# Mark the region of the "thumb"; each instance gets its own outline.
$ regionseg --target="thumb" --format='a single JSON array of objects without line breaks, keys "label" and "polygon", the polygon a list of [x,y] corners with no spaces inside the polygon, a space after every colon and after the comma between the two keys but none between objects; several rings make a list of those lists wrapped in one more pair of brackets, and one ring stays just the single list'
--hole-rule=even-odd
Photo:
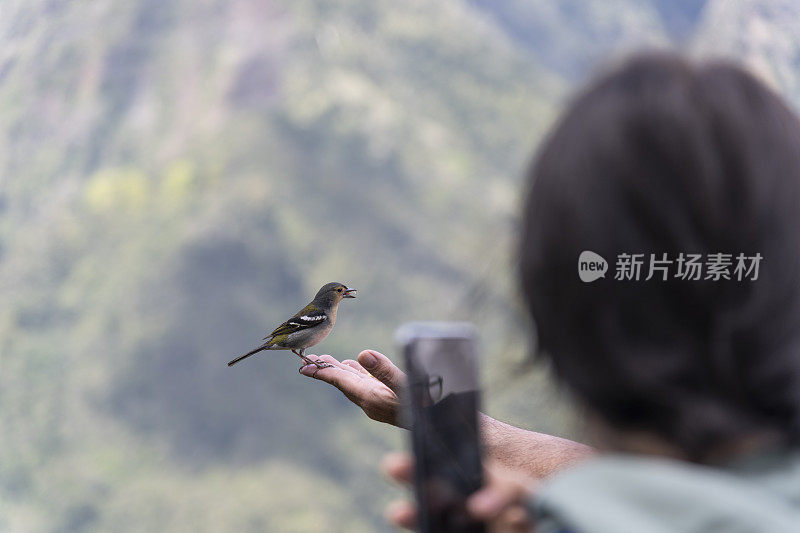
[{"label": "thumb", "polygon": [[374,350],[364,350],[358,356],[358,361],[370,374],[389,387],[392,391],[396,392],[405,385],[406,377],[404,373],[396,366],[391,361],[388,357]]}]

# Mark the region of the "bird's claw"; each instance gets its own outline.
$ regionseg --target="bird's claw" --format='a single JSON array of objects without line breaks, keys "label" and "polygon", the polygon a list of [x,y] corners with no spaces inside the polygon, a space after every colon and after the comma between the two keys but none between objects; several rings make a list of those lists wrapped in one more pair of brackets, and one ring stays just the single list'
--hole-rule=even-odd
[{"label": "bird's claw", "polygon": [[315,377],[318,371],[324,368],[332,367],[335,365],[322,361],[314,361],[309,359],[306,363],[300,367],[298,371],[302,374],[302,370],[308,366],[313,365],[317,367],[311,377]]},{"label": "bird's claw", "polygon": [[321,363],[314,361],[313,363],[316,367],[315,371],[313,372],[312,377],[315,377],[316,375],[319,370],[324,368],[333,367],[334,365],[327,363],[323,362]]}]

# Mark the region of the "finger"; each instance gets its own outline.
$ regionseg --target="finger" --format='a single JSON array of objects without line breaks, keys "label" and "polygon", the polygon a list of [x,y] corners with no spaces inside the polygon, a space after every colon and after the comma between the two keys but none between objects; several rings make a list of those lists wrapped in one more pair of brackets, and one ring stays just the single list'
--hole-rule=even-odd
[{"label": "finger", "polygon": [[342,360],[342,364],[349,366],[363,375],[372,377],[367,370],[356,361],[350,359]]},{"label": "finger", "polygon": [[478,519],[483,520],[496,518],[501,513],[508,508],[513,505],[519,504],[523,496],[523,492],[521,488],[514,484],[504,483],[493,483],[490,481],[489,485],[471,496],[467,501],[467,508],[471,515]]},{"label": "finger", "polygon": [[504,493],[492,487],[488,487],[472,495],[467,501],[467,508],[471,515],[479,519],[487,519],[494,518],[500,514],[500,512],[510,504]]},{"label": "finger", "polygon": [[397,501],[391,503],[387,508],[385,515],[386,519],[392,524],[398,527],[416,531],[417,519],[417,511],[414,505],[405,501]]},{"label": "finger", "polygon": [[331,364],[343,370],[353,373],[355,373],[354,369],[348,365],[347,365],[342,362],[340,362],[332,356],[327,354],[319,356],[312,356],[310,359]]},{"label": "finger", "polygon": [[341,364],[340,368],[347,371],[352,373],[361,379],[363,379],[367,377],[363,372],[361,372],[345,361],[342,361]]},{"label": "finger", "polygon": [[502,512],[498,520],[502,526],[503,530],[512,531],[528,531],[531,525],[531,523],[528,512],[522,505],[514,505]]},{"label": "finger", "polygon": [[[325,355],[321,356],[313,354],[308,355],[306,355],[306,359],[316,363],[326,363],[333,366],[329,367],[321,368],[314,364],[303,365],[300,369],[300,373],[308,376],[319,377],[321,378],[321,371],[335,368],[341,370],[345,369],[336,359],[329,355]],[[349,367],[346,371],[350,372]],[[329,377],[332,374],[328,373]],[[324,378],[323,381],[327,381]]]},{"label": "finger", "polygon": [[374,350],[364,350],[358,356],[358,361],[368,372],[395,392],[398,392],[401,387],[405,384],[405,374],[384,355]]},{"label": "finger", "polygon": [[323,355],[310,354],[305,357],[313,361],[322,362],[335,365],[339,367],[343,365],[336,359],[330,355],[325,354]]},{"label": "finger", "polygon": [[[329,355],[323,355],[319,356],[314,354],[310,354],[306,357],[312,361],[330,364],[340,369],[353,373],[355,373],[352,368],[340,362],[333,357]],[[300,368],[300,373],[307,375],[311,375],[317,369],[316,365],[306,365]],[[311,369],[309,373],[304,373],[302,370],[307,367]]]},{"label": "finger", "polygon": [[402,452],[395,452],[385,456],[381,463],[381,470],[389,477],[401,483],[411,483],[413,476],[414,462],[410,454]]},{"label": "finger", "polygon": [[[300,374],[317,379],[333,385],[349,397],[356,399],[362,399],[365,392],[364,380],[351,371],[341,368],[337,365],[323,368],[319,368],[315,365],[311,364],[300,368]],[[311,359],[327,362],[320,358],[318,359]]]}]

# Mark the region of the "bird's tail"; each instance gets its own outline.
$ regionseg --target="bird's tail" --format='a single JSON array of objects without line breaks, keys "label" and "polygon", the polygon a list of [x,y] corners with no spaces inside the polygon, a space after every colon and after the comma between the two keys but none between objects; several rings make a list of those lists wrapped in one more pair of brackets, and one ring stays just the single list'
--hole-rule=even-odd
[{"label": "bird's tail", "polygon": [[250,356],[267,349],[272,346],[273,342],[271,339],[263,344],[247,353],[237,357],[226,364],[229,367],[245,359]]}]

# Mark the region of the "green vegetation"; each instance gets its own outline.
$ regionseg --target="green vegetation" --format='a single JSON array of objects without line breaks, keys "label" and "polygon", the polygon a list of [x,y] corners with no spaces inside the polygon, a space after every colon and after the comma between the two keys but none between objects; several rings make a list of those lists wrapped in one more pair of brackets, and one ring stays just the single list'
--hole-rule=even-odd
[{"label": "green vegetation", "polygon": [[[0,531],[383,531],[382,507],[397,492],[382,481],[376,467],[381,453],[405,445],[403,433],[368,421],[335,390],[297,375],[298,360],[289,353],[269,353],[229,370],[224,362],[247,349],[329,280],[359,287],[359,299],[344,303],[335,332],[318,349],[345,358],[368,346],[395,355],[390,333],[405,319],[469,319],[496,336],[484,345],[488,411],[506,420],[564,435],[572,431],[569,414],[541,369],[512,378],[527,352],[526,325],[513,294],[513,228],[523,167],[571,86],[605,52],[679,38],[715,52],[747,50],[755,65],[796,100],[796,45],[767,46],[743,29],[752,2],[738,2],[728,17],[717,2],[622,1],[613,2],[313,0],[91,1],[15,0],[0,8],[0,355]],[[759,10],[759,30],[774,27],[785,43],[792,36],[785,22],[785,9]]]}]

